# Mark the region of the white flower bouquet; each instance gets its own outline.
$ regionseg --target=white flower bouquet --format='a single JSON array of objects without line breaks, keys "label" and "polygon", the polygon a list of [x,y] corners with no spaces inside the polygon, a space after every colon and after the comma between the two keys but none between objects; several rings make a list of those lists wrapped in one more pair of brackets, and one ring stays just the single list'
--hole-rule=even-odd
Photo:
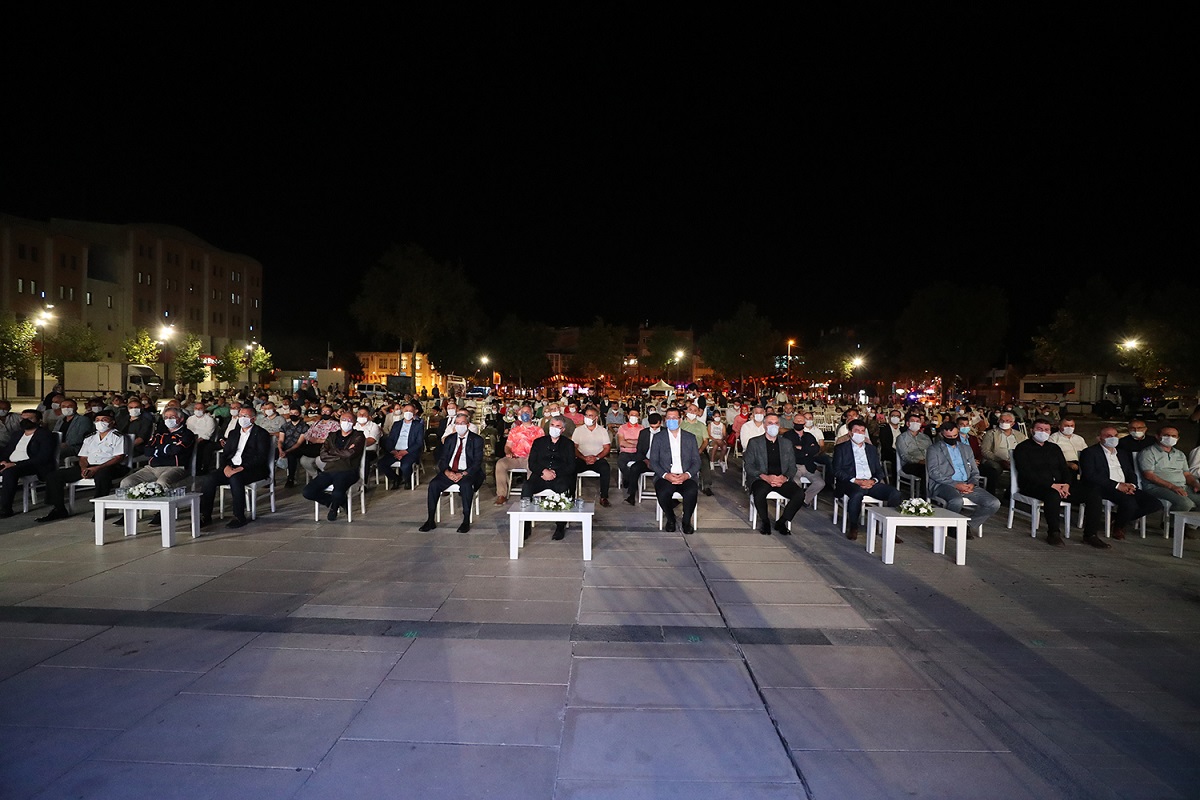
[{"label": "white flower bouquet", "polygon": [[156,482],[145,482],[126,489],[126,497],[130,499],[148,499],[167,496],[169,492],[167,488]]},{"label": "white flower bouquet", "polygon": [[922,498],[912,498],[902,502],[899,508],[900,513],[905,515],[926,517],[934,515],[934,507],[929,500]]},{"label": "white flower bouquet", "polygon": [[537,498],[538,505],[544,510],[559,511],[563,511],[572,509],[574,505],[574,499],[567,494],[553,493],[546,496]]}]

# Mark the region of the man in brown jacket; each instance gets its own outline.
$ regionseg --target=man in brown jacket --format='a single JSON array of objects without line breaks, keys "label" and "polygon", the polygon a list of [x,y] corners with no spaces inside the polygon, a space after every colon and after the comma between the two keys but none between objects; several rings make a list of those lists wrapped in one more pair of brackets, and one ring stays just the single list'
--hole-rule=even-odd
[{"label": "man in brown jacket", "polygon": [[[302,493],[305,498],[321,504],[329,504],[328,520],[333,521],[337,519],[338,509],[347,504],[348,489],[358,481],[361,461],[364,455],[366,439],[362,432],[354,429],[355,414],[347,410],[339,414],[339,430],[328,435],[323,443],[318,460],[323,467],[322,471],[307,483]],[[326,487],[332,487],[332,494],[326,494]]]}]

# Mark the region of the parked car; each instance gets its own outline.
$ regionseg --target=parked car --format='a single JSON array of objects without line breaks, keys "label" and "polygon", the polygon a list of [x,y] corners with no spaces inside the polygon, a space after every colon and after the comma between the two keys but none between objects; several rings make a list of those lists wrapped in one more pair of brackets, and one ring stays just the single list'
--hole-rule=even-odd
[{"label": "parked car", "polygon": [[1164,421],[1170,419],[1186,419],[1190,417],[1196,404],[1190,400],[1181,400],[1178,399],[1169,401],[1155,409],[1154,414],[1155,418],[1160,421]]},{"label": "parked car", "polygon": [[373,398],[386,396],[388,393],[387,387],[383,384],[375,383],[358,383],[355,388],[355,395],[361,398]]}]

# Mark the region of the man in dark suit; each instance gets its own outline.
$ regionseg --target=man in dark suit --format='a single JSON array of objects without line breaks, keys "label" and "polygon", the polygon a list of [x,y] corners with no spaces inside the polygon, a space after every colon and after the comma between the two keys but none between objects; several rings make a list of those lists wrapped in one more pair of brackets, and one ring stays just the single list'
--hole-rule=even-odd
[{"label": "man in dark suit", "polygon": [[14,435],[0,451],[0,518],[13,517],[12,502],[18,488],[20,479],[29,475],[36,475],[44,482],[55,470],[56,435],[41,425],[41,413],[33,408],[21,412],[20,435]]},{"label": "man in dark suit", "polygon": [[1111,537],[1123,541],[1126,528],[1137,520],[1159,509],[1161,504],[1155,497],[1137,486],[1137,475],[1133,453],[1118,447],[1119,440],[1116,427],[1106,426],[1099,431],[1097,443],[1081,451],[1079,461],[1082,482],[1085,493],[1085,519],[1084,542],[1104,549],[1110,546],[1099,535],[1104,512],[1101,500],[1108,500],[1114,504],[1116,510]]},{"label": "man in dark suit", "polygon": [[438,460],[438,472],[429,483],[427,501],[427,521],[418,529],[426,533],[436,528],[435,515],[440,496],[452,485],[458,485],[463,506],[463,521],[457,530],[462,533],[469,532],[472,504],[475,492],[482,486],[484,480],[483,459],[483,438],[469,429],[469,414],[459,411],[455,416],[451,430],[444,442]]},{"label": "man in dark suit", "polygon": [[682,526],[684,534],[693,534],[692,520],[698,497],[698,485],[697,480],[701,470],[698,442],[693,434],[680,428],[680,412],[673,407],[666,412],[665,432],[655,436],[649,450],[649,462],[655,476],[655,490],[658,502],[665,518],[665,531],[674,531],[676,527],[672,494],[678,491],[683,497]]},{"label": "man in dark suit", "polygon": [[245,487],[249,484],[269,478],[273,469],[274,437],[256,424],[253,406],[246,406],[239,409],[236,429],[228,435],[222,453],[223,468],[206,476],[200,504],[201,524],[210,525],[214,499],[219,487],[227,484],[230,488],[233,518],[226,527],[239,528],[247,523],[245,512]]},{"label": "man in dark suit", "polygon": [[414,406],[409,402],[403,406],[401,419],[393,423],[377,465],[388,482],[389,488],[394,488],[397,483],[393,467],[397,462],[400,466],[400,476],[398,480],[399,484],[408,484],[414,466],[419,462],[425,443],[425,424],[416,415]]},{"label": "man in dark suit", "polygon": [[1066,547],[1060,529],[1060,503],[1064,501],[1074,503],[1080,500],[1071,496],[1071,489],[1074,482],[1073,474],[1068,467],[1062,451],[1057,445],[1049,441],[1051,426],[1048,420],[1038,419],[1033,423],[1033,436],[1019,444],[1013,449],[1013,464],[1017,471],[1018,488],[1021,494],[1041,500],[1045,506],[1045,517],[1048,529],[1047,542],[1051,546]]},{"label": "man in dark suit", "polygon": [[[529,500],[538,492],[548,489],[561,494],[574,494],[576,458],[574,444],[565,433],[567,424],[562,415],[549,419],[546,429],[547,435],[536,438],[531,445],[528,459],[529,477],[522,486],[522,497]],[[565,537],[566,521],[556,522],[556,529],[552,539],[561,540]],[[528,537],[532,524],[527,522],[525,532]]]},{"label": "man in dark suit", "polygon": [[747,443],[743,456],[746,474],[751,482],[749,487],[750,499],[757,512],[760,533],[767,536],[772,533],[766,497],[772,491],[777,492],[788,499],[788,504],[775,525],[775,530],[784,535],[790,534],[789,524],[803,504],[795,501],[802,493],[801,488],[793,480],[797,470],[795,446],[788,438],[780,435],[779,416],[769,412],[764,418],[765,435],[752,437]]},{"label": "man in dark suit", "polygon": [[638,433],[636,454],[631,458],[626,454],[620,454],[619,468],[623,471],[627,494],[625,502],[630,505],[634,505],[640,489],[639,484],[641,475],[652,470],[649,461],[649,452],[654,437],[660,434],[662,427],[662,417],[656,412],[651,412],[646,418],[649,426]]},{"label": "man in dark suit", "polygon": [[834,447],[833,466],[835,482],[835,496],[846,495],[847,539],[857,540],[863,497],[870,497],[884,501],[885,506],[896,507],[902,502],[899,490],[885,483],[885,474],[876,448],[867,441],[867,426],[862,420],[854,419],[847,423],[849,439]]}]

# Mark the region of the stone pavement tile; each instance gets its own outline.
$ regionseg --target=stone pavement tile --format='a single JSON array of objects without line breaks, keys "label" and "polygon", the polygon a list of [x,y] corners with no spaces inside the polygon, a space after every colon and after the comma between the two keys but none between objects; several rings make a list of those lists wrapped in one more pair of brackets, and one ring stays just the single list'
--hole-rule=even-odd
[{"label": "stone pavement tile", "polygon": [[265,554],[243,565],[242,569],[267,570],[294,570],[306,572],[350,572],[367,560],[368,556],[364,554],[350,554],[291,552],[281,552],[276,550]]},{"label": "stone pavement tile", "polygon": [[705,585],[703,578],[694,566],[685,568],[654,568],[619,566],[588,566],[583,581],[583,586],[610,588],[657,588],[704,589]]},{"label": "stone pavement tile", "polygon": [[358,620],[423,621],[430,621],[437,608],[418,608],[375,606],[325,605],[306,603],[289,615],[294,618],[308,618]]},{"label": "stone pavement tile", "polygon": [[721,610],[731,628],[859,628],[868,629],[872,626],[855,610],[848,605],[752,604],[721,603]]},{"label": "stone pavement tile", "polygon": [[718,603],[813,604],[845,604],[843,598],[827,586],[814,582],[792,581],[732,581],[712,580],[709,584]]},{"label": "stone pavement tile", "polygon": [[606,551],[594,550],[591,565],[605,566],[654,567],[664,568],[681,567],[695,568],[695,563],[691,554],[683,551],[672,551],[615,549]]},{"label": "stone pavement tile", "polygon": [[605,781],[619,775],[624,780],[729,781],[789,782],[797,776],[765,712],[761,711],[697,710],[567,709],[558,774],[561,780]]},{"label": "stone pavement tile", "polygon": [[731,580],[735,581],[772,580],[801,581],[819,582],[828,586],[828,580],[820,575],[809,565],[798,561],[792,562],[700,561],[701,572],[710,580]]},{"label": "stone pavement tile", "polygon": [[128,798],[153,798],[157,800],[191,800],[210,797],[237,798],[254,798],[258,800],[289,800],[311,775],[311,771],[184,764],[162,764],[110,761],[85,761],[50,785],[39,797],[45,800],[69,800],[85,797],[89,800],[124,800]]},{"label": "stone pavement tile", "polygon": [[140,722],[95,754],[93,759],[123,761],[135,753],[140,761],[155,763],[271,767],[294,769],[314,768],[364,704],[359,701],[293,699],[191,694],[182,694],[157,708]]},{"label": "stone pavement tile", "polygon": [[759,709],[761,702],[744,666],[736,661],[693,661],[685,665],[660,659],[575,658],[572,668],[572,677],[568,694],[568,705],[574,707],[673,708],[702,709]]},{"label": "stone pavement tile", "polygon": [[153,609],[160,611],[229,614],[234,615],[271,615],[280,616],[292,613],[311,598],[312,594],[299,594],[256,592],[212,591],[201,589],[194,589],[157,605]]},{"label": "stone pavement tile", "polygon": [[732,642],[706,641],[681,643],[667,642],[619,642],[597,641],[577,641],[572,644],[572,652],[578,658],[619,658],[658,659],[678,661],[703,660],[740,660],[741,658]]},{"label": "stone pavement tile", "polygon": [[515,744],[557,746],[560,740],[566,687],[561,685],[491,684],[414,681],[384,681],[363,711],[343,734],[343,738],[391,741],[484,744]]},{"label": "stone pavement tile", "polygon": [[513,577],[495,577],[467,576],[453,588],[452,597],[462,599],[527,600],[539,600],[569,602],[578,602],[580,593],[580,582],[578,578],[542,578],[525,576]]},{"label": "stone pavement tile", "polygon": [[290,594],[299,593],[316,593],[337,581],[346,578],[346,574],[331,572],[306,572],[281,570],[235,569],[211,580],[203,586],[205,591],[261,592]]},{"label": "stone pavement tile", "polygon": [[453,583],[461,579],[468,569],[468,564],[474,564],[486,559],[479,559],[474,561],[451,564],[445,561],[426,563],[414,563],[410,562],[396,563],[385,561],[372,560],[355,568],[350,575],[353,579],[407,582]]},{"label": "stone pavement tile", "polygon": [[[742,547],[702,546],[697,545],[691,548],[697,559],[701,561],[725,563],[735,562],[766,563],[782,562],[786,563],[805,564],[790,548],[773,546],[753,547]],[[769,540],[774,537],[762,537]]]},{"label": "stone pavement tile", "polygon": [[366,700],[401,657],[398,653],[249,648],[234,654],[209,671],[187,689],[187,693],[346,700]]},{"label": "stone pavement tile", "polygon": [[1177,783],[1174,787],[1166,780],[1160,779],[1159,775],[1143,768],[1092,768],[1089,774],[1123,800],[1181,800],[1195,795],[1196,783]]},{"label": "stone pavement tile", "polygon": [[725,628],[725,622],[719,614],[704,614],[688,612],[676,613],[661,613],[650,611],[624,611],[622,612],[580,612],[578,620],[580,625],[608,626],[681,626],[703,628]]},{"label": "stone pavement tile", "polygon": [[797,783],[756,783],[744,781],[733,782],[655,781],[627,781],[615,778],[597,781],[559,780],[555,790],[555,800],[807,800],[802,784]]},{"label": "stone pavement tile", "polygon": [[840,646],[794,645],[743,645],[742,649],[753,671],[756,682],[762,687],[793,688],[935,689],[938,685],[916,670],[890,649]]},{"label": "stone pavement tile", "polygon": [[64,594],[58,591],[52,591],[18,603],[17,606],[124,610],[135,611],[146,611],[163,602],[162,598],[146,597],[127,597],[83,596]]},{"label": "stone pavement tile", "polygon": [[692,535],[688,541],[694,550],[698,545],[706,547],[750,547],[754,548],[769,547],[787,547],[782,538],[773,536],[765,537],[755,531],[749,529],[747,522],[745,528],[736,532],[713,532],[701,530]]},{"label": "stone pavement tile", "polygon": [[111,729],[91,729],[0,725],[0,797],[12,800],[32,797],[39,791],[111,739],[118,732]]},{"label": "stone pavement tile", "polygon": [[72,647],[47,661],[48,666],[81,667],[188,672],[206,672],[238,650],[256,636],[252,633],[163,628],[144,628],[114,627]]},{"label": "stone pavement tile", "polygon": [[202,585],[213,579],[204,575],[156,575],[141,573],[116,573],[111,570],[101,574],[90,577],[65,586],[52,593],[56,596],[151,598],[165,600]]},{"label": "stone pavement tile", "polygon": [[413,644],[414,639],[395,636],[345,635],[331,634],[291,633],[261,633],[248,644],[246,648],[318,650],[360,652],[403,653]]},{"label": "stone pavement tile", "polygon": [[717,613],[717,608],[707,589],[649,588],[617,588],[583,587],[580,603],[580,612],[641,612],[707,614]]},{"label": "stone pavement tile", "polygon": [[506,551],[499,557],[484,557],[469,561],[465,572],[467,576],[510,577],[552,577],[573,578],[577,580],[583,576],[586,562],[580,560],[519,559],[515,560],[509,559]]},{"label": "stone pavement tile", "polygon": [[337,743],[309,781],[296,796],[296,800],[362,800],[366,798],[409,797],[424,800],[462,800],[485,797],[491,800],[530,800],[553,797],[557,748],[543,747],[363,741],[343,740]]},{"label": "stone pavement tile", "polygon": [[940,691],[876,689],[763,689],[763,695],[773,716],[792,749],[822,750],[1004,751],[1006,747],[978,720]]},{"label": "stone pavement tile", "polygon": [[411,680],[489,683],[567,684],[571,667],[571,644],[566,641],[549,641],[442,639],[416,639],[388,676],[388,680]]},{"label": "stone pavement tile", "polygon": [[942,753],[914,752],[794,751],[794,755],[814,798],[870,798],[874,800],[925,798],[940,800],[947,798],[970,798],[974,800],[1053,800],[1057,798],[1080,797],[1077,793],[1038,774],[1013,754],[964,752]]},{"label": "stone pavement tile", "polygon": [[195,673],[56,667],[38,665],[26,670],[0,683],[0,724],[40,725],[79,728],[127,728],[192,683],[197,677]]},{"label": "stone pavement tile", "polygon": [[172,547],[147,556],[109,570],[108,574],[143,573],[154,575],[183,574],[216,577],[252,560],[250,556],[235,556],[200,554],[182,555],[176,553],[176,548]]},{"label": "stone pavement tile", "polygon": [[379,557],[386,552],[390,542],[385,538],[341,538],[305,536],[294,539],[279,546],[274,552],[300,552],[351,555],[362,554]]},{"label": "stone pavement tile", "polygon": [[579,602],[459,599],[451,597],[433,615],[433,621],[492,622],[560,624],[575,622]]},{"label": "stone pavement tile", "polygon": [[342,579],[328,585],[310,601],[316,605],[336,605],[417,608],[438,608],[455,587],[452,583],[403,582]]},{"label": "stone pavement tile", "polygon": [[36,583],[6,581],[0,584],[0,606],[15,605],[29,599],[52,592],[64,586],[68,582]]},{"label": "stone pavement tile", "polygon": [[94,576],[106,567],[85,563],[61,561],[21,560],[0,565],[0,582],[16,582],[60,584],[72,583]]},{"label": "stone pavement tile", "polygon": [[33,623],[0,621],[0,636],[18,638],[41,639],[59,639],[71,641],[82,641],[108,629],[108,626],[100,625]]},{"label": "stone pavement tile", "polygon": [[234,556],[253,559],[271,552],[286,543],[289,539],[282,537],[265,538],[265,534],[259,532],[252,536],[237,534],[206,534],[194,540],[190,535],[181,539],[177,537],[177,543],[170,551],[181,556],[201,555]]}]

